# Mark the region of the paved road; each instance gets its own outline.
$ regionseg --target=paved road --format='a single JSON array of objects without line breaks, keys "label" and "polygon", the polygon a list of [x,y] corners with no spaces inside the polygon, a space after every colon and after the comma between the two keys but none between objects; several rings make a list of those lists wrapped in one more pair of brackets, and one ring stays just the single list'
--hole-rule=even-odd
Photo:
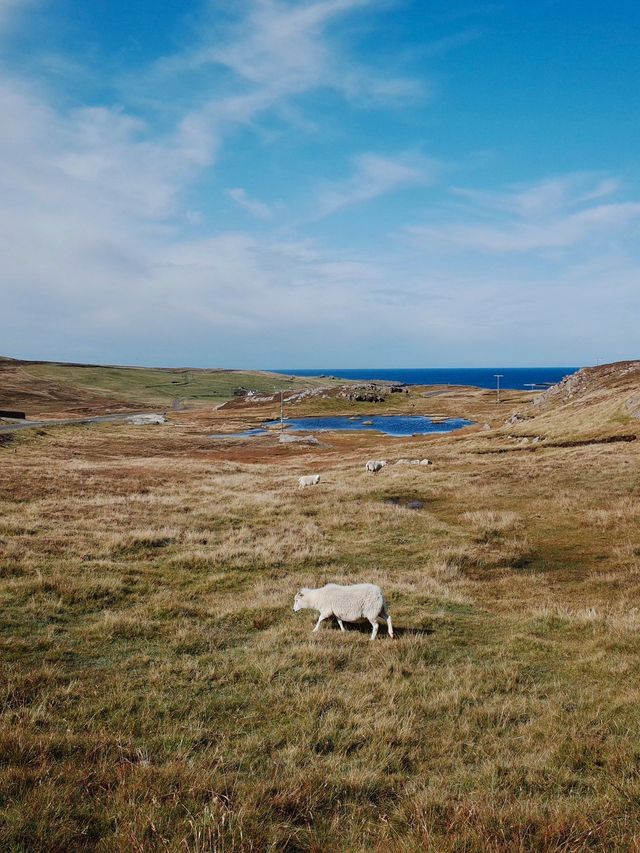
[{"label": "paved road", "polygon": [[130,412],[123,413],[72,419],[19,420],[9,423],[0,425],[0,433],[17,431],[32,428],[39,428],[55,426],[80,425],[84,425],[114,422],[121,422],[135,415],[142,414],[151,414],[148,412]]}]

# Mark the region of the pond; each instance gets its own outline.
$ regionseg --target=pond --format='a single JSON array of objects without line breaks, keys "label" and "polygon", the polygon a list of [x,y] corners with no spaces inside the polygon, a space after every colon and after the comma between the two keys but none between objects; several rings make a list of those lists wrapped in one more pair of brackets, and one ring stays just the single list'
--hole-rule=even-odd
[{"label": "pond", "polygon": [[[388,435],[400,437],[437,433],[446,433],[470,425],[474,422],[462,418],[434,419],[425,416],[413,415],[371,415],[359,417],[338,416],[326,417],[312,417],[285,419],[284,423],[289,429],[299,431],[336,431],[343,430],[358,431],[365,430],[382,432]],[[280,421],[270,421],[265,425],[271,427],[278,425]]]},{"label": "pond", "polygon": [[256,435],[264,435],[267,431],[261,428],[255,428],[233,433],[213,434],[206,436],[211,439],[218,439],[237,438],[248,437]]}]

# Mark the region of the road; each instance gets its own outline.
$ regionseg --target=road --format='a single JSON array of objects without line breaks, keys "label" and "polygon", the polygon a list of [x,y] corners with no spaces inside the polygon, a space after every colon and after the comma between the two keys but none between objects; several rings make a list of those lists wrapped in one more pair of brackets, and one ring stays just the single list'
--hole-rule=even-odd
[{"label": "road", "polygon": [[81,425],[85,425],[116,422],[122,422],[131,417],[137,415],[147,415],[151,413],[147,412],[128,412],[124,413],[88,417],[76,419],[55,419],[33,420],[22,420],[0,425],[0,433],[11,432],[32,428],[42,428],[54,426]]}]

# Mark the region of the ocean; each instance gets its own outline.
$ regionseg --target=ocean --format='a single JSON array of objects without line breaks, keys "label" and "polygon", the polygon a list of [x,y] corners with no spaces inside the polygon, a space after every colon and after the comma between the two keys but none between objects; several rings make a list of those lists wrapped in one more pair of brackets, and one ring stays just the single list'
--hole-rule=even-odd
[{"label": "ocean", "polygon": [[383,380],[405,384],[428,385],[469,385],[484,388],[496,388],[495,374],[501,374],[500,387],[508,389],[528,390],[533,383],[536,390],[543,390],[580,369],[576,367],[529,367],[527,368],[425,368],[391,369],[387,368],[375,369],[300,369],[276,370],[272,372],[302,376],[329,376],[347,379],[368,381]]}]

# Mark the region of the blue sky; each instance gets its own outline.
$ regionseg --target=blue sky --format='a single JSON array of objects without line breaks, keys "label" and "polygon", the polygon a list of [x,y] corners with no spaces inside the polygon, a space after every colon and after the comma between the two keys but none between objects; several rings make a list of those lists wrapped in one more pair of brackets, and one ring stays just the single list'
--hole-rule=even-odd
[{"label": "blue sky", "polygon": [[98,362],[205,366],[298,367],[579,365],[636,357],[640,303],[640,120],[640,5],[568,0],[493,3],[456,0],[238,0],[232,4],[211,0],[0,0],[0,297],[0,353],[22,357]]}]

